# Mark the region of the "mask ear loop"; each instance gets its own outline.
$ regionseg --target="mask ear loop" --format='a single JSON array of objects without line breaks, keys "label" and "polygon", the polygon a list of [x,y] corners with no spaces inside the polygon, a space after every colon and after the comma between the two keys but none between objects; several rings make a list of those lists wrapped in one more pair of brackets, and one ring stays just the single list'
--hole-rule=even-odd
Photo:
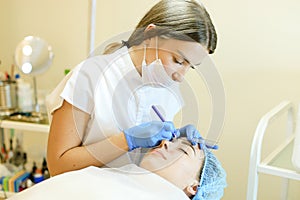
[{"label": "mask ear loop", "polygon": [[146,49],[146,44],[144,44],[144,50],[143,61],[145,65],[146,63],[146,51],[147,47]]},{"label": "mask ear loop", "polygon": [[156,60],[158,60],[158,36],[156,36]]}]

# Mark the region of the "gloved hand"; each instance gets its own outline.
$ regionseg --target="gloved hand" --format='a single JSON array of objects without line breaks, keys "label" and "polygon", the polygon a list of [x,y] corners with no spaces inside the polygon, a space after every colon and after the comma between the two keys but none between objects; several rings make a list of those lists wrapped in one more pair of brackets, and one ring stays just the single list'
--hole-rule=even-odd
[{"label": "gloved hand", "polygon": [[192,145],[196,145],[196,142],[194,140],[195,138],[199,139],[203,139],[200,134],[198,130],[197,131],[196,127],[190,124],[188,125],[187,125],[179,129],[176,133],[176,137],[186,137],[188,141],[190,141]]},{"label": "gloved hand", "polygon": [[172,138],[172,133],[176,132],[176,130],[173,123],[171,122],[150,121],[152,122],[146,122],[123,131],[124,134],[130,151],[136,148],[142,147],[144,148],[148,148],[153,147],[159,145],[162,140],[171,140]]},{"label": "gloved hand", "polygon": [[[196,145],[198,143],[193,139],[201,139],[203,140],[203,144],[201,141],[200,144],[200,148],[203,149],[203,147],[204,141],[200,133],[196,128],[196,127],[190,124],[178,129],[178,131],[176,133],[176,137],[186,137],[188,141],[190,141],[192,145]],[[214,149],[216,150],[218,149],[218,145],[208,146],[210,145],[205,144],[206,147],[210,149]]]}]

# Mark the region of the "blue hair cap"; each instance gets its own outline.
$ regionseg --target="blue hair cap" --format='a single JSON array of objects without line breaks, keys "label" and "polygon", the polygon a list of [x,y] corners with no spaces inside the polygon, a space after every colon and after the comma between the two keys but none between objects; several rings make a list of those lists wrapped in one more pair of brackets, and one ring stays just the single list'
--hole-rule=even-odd
[{"label": "blue hair cap", "polygon": [[193,200],[217,200],[221,199],[224,193],[224,189],[227,185],[226,180],[226,173],[224,169],[222,168],[221,164],[215,156],[208,148],[204,147],[205,162],[200,177],[200,181],[199,185],[197,189],[197,192],[193,198]]}]

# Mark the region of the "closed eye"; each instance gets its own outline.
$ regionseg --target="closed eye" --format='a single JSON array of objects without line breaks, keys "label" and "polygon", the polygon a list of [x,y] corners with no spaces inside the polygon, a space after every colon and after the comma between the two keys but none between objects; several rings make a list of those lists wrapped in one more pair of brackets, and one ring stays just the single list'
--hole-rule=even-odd
[{"label": "closed eye", "polygon": [[184,61],[181,61],[174,57],[173,58],[173,62],[177,63],[175,64],[183,65],[184,63]]},{"label": "closed eye", "polygon": [[195,69],[195,67],[185,60],[182,61],[175,58],[173,58],[173,62],[174,62],[179,65],[182,66],[183,65],[188,66],[193,69]]},{"label": "closed eye", "polygon": [[178,52],[180,56],[184,61],[185,62],[191,67],[189,68],[195,69],[194,65],[195,66],[196,65],[191,64],[190,62],[184,55],[181,51],[177,50],[177,52]]},{"label": "closed eye", "polygon": [[196,154],[194,147],[191,145],[191,143],[184,141],[182,141],[182,144],[184,144],[191,148],[193,150],[194,154],[195,156]]},{"label": "closed eye", "polygon": [[177,149],[183,152],[187,155],[190,155],[186,152],[188,151],[183,150],[185,149],[179,148]]}]

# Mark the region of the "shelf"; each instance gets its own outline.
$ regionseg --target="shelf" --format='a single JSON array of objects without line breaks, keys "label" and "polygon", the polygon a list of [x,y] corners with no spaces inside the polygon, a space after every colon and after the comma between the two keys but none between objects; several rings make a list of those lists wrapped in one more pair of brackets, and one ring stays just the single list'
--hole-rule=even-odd
[{"label": "shelf", "polygon": [[[4,133],[3,129],[11,129],[27,131],[34,132],[39,132],[48,134],[50,129],[50,125],[48,124],[40,124],[36,123],[24,122],[8,120],[0,120],[0,140],[1,144],[4,143]],[[5,193],[2,191],[0,191],[0,200],[3,200],[13,196],[16,193],[8,192],[6,191]]]},{"label": "shelf", "polygon": [[282,177],[295,180],[300,180],[300,173],[297,172],[293,166],[292,162],[291,161],[292,154],[294,141],[294,135],[290,138],[284,143],[280,146],[268,157],[258,165],[258,172],[271,175]]},{"label": "shelf", "polygon": [[[287,199],[288,195],[288,185],[290,179],[300,181],[300,173],[296,171],[292,164],[291,160],[294,141],[295,135],[294,128],[296,124],[295,115],[295,109],[293,105],[290,101],[284,101],[263,116],[260,120],[257,126],[253,139],[251,147],[249,168],[248,179],[247,196],[247,200],[255,200],[257,199],[259,180],[259,174],[266,174],[281,177],[282,181],[281,199]],[[268,127],[269,127],[271,123],[276,123],[276,119],[280,116],[284,116],[283,115],[287,116],[286,122],[287,130],[285,134],[285,138],[279,146],[262,161],[261,158],[262,147],[264,136]],[[300,125],[300,123],[296,125],[298,126]]]},{"label": "shelf", "polygon": [[49,133],[50,127],[48,124],[40,124],[34,123],[22,122],[7,120],[1,120],[0,123],[0,128],[13,129],[28,131],[41,132],[45,133]]}]

